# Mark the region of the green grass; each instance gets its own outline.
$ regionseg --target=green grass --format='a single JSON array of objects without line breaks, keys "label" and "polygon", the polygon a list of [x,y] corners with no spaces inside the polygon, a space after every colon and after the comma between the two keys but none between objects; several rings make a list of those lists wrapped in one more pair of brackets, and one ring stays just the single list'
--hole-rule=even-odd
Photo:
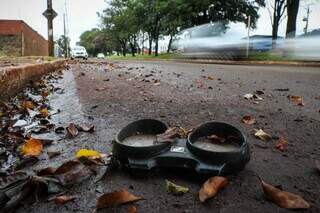
[{"label": "green grass", "polygon": [[284,56],[279,53],[263,52],[259,53],[256,53],[250,54],[248,59],[245,60],[256,61],[294,61],[295,59],[289,56]]},{"label": "green grass", "polygon": [[171,59],[176,57],[176,55],[171,53],[167,54],[168,53],[162,53],[164,54],[160,54],[157,56],[153,55],[155,54],[150,55],[146,54],[142,55],[143,54],[136,54],[134,58],[131,54],[128,54],[125,56],[120,55],[120,56],[115,55],[106,57],[109,59],[120,60],[140,60],[157,59]]}]

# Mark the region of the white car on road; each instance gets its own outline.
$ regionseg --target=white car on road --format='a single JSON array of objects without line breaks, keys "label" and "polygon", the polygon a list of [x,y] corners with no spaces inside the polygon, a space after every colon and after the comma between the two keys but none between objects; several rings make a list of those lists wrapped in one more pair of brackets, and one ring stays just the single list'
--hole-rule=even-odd
[{"label": "white car on road", "polygon": [[86,50],[83,46],[77,46],[73,48],[72,47],[71,55],[71,59],[77,58],[88,59],[88,54]]}]

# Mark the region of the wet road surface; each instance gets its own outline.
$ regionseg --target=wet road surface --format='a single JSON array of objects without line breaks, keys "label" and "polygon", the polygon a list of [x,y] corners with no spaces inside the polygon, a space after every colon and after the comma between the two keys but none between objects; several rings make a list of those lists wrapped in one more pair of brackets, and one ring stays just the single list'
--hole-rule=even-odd
[{"label": "wet road surface", "polygon": [[[30,169],[38,169],[50,166],[57,166],[66,161],[74,158],[77,151],[82,148],[94,149],[103,153],[110,153],[113,138],[118,131],[128,123],[141,118],[153,118],[161,120],[171,126],[179,126],[190,128],[212,120],[227,122],[236,126],[247,136],[251,150],[251,160],[243,171],[236,175],[230,176],[230,185],[217,196],[204,204],[200,204],[197,197],[202,182],[190,175],[167,172],[155,172],[140,176],[132,176],[126,171],[118,170],[111,173],[100,182],[95,183],[92,178],[70,189],[67,193],[77,196],[76,200],[60,207],[53,202],[41,202],[34,205],[20,208],[17,212],[92,212],[96,204],[96,199],[104,193],[126,188],[136,195],[146,199],[135,204],[139,212],[287,212],[274,204],[265,200],[257,175],[274,185],[280,185],[284,190],[296,193],[305,198],[312,206],[307,212],[320,212],[320,176],[315,169],[314,163],[316,159],[320,160],[320,68],[313,68],[274,66],[249,66],[203,65],[166,62],[131,62],[115,62],[111,65],[106,63],[72,63],[69,70],[64,71],[63,78],[55,84],[64,89],[64,94],[55,94],[48,96],[53,109],[60,109],[61,113],[52,116],[52,121],[58,126],[65,126],[69,123],[87,121],[95,125],[96,131],[92,134],[82,133],[74,139],[67,139],[54,133],[42,136],[56,139],[54,144],[48,148],[61,151],[61,155],[50,160],[44,158]],[[254,129],[261,128],[273,136],[280,136],[281,131],[289,141],[288,151],[281,152],[275,148],[277,141],[264,142],[253,137]],[[173,196],[166,192],[165,179],[190,188],[189,192],[182,196]],[[256,103],[244,99],[243,95],[254,92],[261,89],[265,94],[261,95],[263,100]],[[241,123],[241,118],[245,115],[250,115],[256,118],[257,124],[251,126]],[[299,106],[287,98],[288,95],[302,95],[305,106]],[[127,212],[131,204],[111,209],[106,209],[98,212]],[[289,91],[280,91],[276,89],[289,89]]]}]

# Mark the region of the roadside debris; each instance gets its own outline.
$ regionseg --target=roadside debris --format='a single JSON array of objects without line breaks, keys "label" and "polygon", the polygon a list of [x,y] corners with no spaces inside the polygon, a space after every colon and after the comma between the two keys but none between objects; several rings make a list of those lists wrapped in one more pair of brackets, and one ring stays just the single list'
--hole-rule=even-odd
[{"label": "roadside debris", "polygon": [[225,188],[229,183],[228,179],[224,177],[218,176],[214,176],[216,177],[212,177],[205,182],[202,186],[199,192],[199,199],[202,203],[206,201],[207,199],[215,197],[221,189]]},{"label": "roadside debris", "polygon": [[178,138],[187,138],[189,133],[193,130],[187,130],[181,127],[170,127],[172,128],[168,128],[164,133],[157,135],[156,142],[161,143],[169,142],[173,142]]},{"label": "roadside debris", "polygon": [[178,185],[168,180],[165,180],[166,184],[166,188],[168,192],[174,195],[181,195],[187,193],[189,190],[189,188],[181,186]]},{"label": "roadside debris", "polygon": [[66,129],[68,133],[69,136],[73,138],[77,136],[79,132],[75,124],[74,123],[70,123],[68,127]]},{"label": "roadside debris", "polygon": [[292,95],[288,95],[289,100],[290,100],[294,102],[299,106],[304,106],[305,105],[303,101],[303,97],[301,96]]},{"label": "roadside debris", "polygon": [[209,139],[211,143],[224,143],[226,140],[226,138],[218,136],[218,135],[213,134],[213,135],[208,136],[207,139]]},{"label": "roadside debris", "polygon": [[62,196],[57,196],[54,200],[55,203],[61,205],[63,205],[68,202],[75,200],[76,198],[75,196],[67,195],[60,195]]},{"label": "roadside debris", "polygon": [[265,132],[261,129],[257,130],[255,128],[255,133],[254,135],[258,138],[264,141],[270,141],[272,138],[272,136]]},{"label": "roadside debris", "polygon": [[310,204],[306,201],[300,196],[289,192],[283,191],[265,182],[260,178],[261,183],[265,196],[276,204],[282,208],[291,209],[306,209],[310,208]]},{"label": "roadside debris", "polygon": [[276,148],[282,152],[286,150],[288,146],[288,142],[286,138],[285,140],[285,137],[281,135],[279,141],[276,145]]},{"label": "roadside debris", "polygon": [[126,189],[122,189],[122,190],[110,193],[106,193],[99,197],[96,205],[96,209],[108,208],[111,207],[128,203],[136,202],[143,199],[142,197],[138,197],[132,194],[128,191]]},{"label": "roadside debris", "polygon": [[255,118],[249,115],[247,115],[242,118],[242,122],[248,125],[252,125],[256,123],[256,122]]},{"label": "roadside debris", "polygon": [[25,144],[22,147],[22,154],[26,156],[39,156],[41,153],[43,149],[43,145],[41,141],[42,140],[32,138],[28,140],[27,140]]}]

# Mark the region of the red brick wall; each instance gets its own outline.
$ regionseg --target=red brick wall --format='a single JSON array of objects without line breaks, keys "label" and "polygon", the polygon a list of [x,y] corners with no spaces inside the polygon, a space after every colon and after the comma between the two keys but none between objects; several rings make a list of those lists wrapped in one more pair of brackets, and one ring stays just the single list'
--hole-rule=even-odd
[{"label": "red brick wall", "polygon": [[[0,50],[4,51],[5,54],[13,55],[29,56],[33,55],[38,56],[48,56],[48,43],[45,39],[29,26],[24,22],[20,20],[0,20]],[[12,41],[8,42],[7,43],[8,37],[13,35],[20,36],[20,42],[16,40],[15,44],[20,43],[21,45],[20,51],[11,50],[6,52],[6,49],[10,49],[12,46]],[[14,55],[12,52],[16,52]]]}]

